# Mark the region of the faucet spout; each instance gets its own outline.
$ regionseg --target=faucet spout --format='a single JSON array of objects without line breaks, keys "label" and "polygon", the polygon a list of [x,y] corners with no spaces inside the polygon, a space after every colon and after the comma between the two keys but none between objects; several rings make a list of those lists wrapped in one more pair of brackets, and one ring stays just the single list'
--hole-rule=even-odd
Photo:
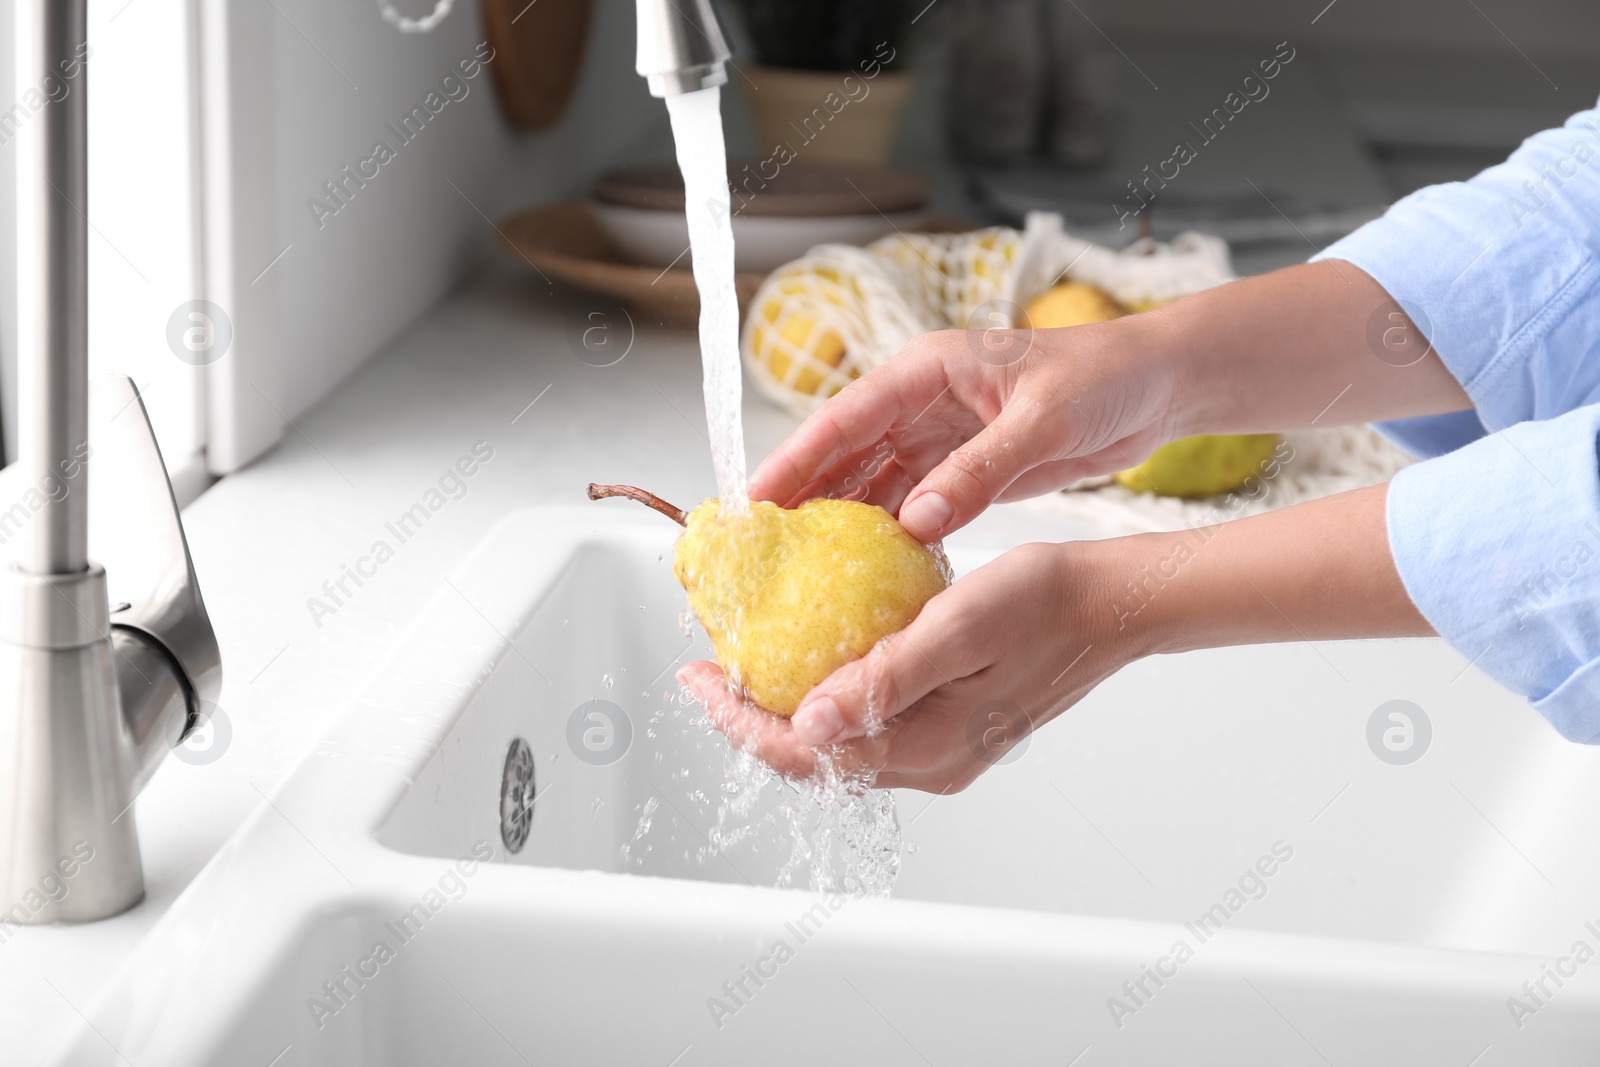
[{"label": "faucet spout", "polygon": [[710,0],[636,0],[637,28],[637,72],[646,79],[651,95],[663,98],[721,85],[727,81],[726,63],[732,54]]}]

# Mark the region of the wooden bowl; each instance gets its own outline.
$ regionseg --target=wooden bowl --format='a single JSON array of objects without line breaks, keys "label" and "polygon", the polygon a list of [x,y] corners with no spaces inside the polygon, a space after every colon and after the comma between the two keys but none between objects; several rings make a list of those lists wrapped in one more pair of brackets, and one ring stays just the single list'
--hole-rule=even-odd
[{"label": "wooden bowl", "polygon": [[[696,325],[699,313],[699,298],[691,270],[637,265],[626,259],[605,234],[583,201],[572,200],[532,208],[504,219],[499,226],[501,247],[516,261],[532,267],[552,279],[615,298],[647,320],[674,325]],[[766,277],[762,274],[739,272],[734,279],[742,315]]]}]

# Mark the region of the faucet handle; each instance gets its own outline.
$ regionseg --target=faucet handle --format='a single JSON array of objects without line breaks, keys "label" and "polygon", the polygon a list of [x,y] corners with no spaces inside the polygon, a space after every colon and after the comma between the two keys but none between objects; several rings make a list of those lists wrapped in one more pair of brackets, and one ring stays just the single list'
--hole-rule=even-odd
[{"label": "faucet handle", "polygon": [[113,628],[134,631],[161,646],[180,669],[192,727],[204,706],[214,703],[221,689],[221,653],[201,595],[178,508],[154,433],[134,382],[122,374],[100,374],[90,378],[89,556],[106,569]]}]

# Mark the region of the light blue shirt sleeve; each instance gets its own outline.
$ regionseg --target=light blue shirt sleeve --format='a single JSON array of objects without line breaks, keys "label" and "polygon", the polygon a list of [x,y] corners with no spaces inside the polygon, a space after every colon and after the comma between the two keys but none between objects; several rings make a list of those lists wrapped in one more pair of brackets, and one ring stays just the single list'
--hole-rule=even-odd
[{"label": "light blue shirt sleeve", "polygon": [[1528,139],[1508,160],[1466,182],[1429,187],[1399,201],[1384,215],[1317,256],[1351,262],[1376,279],[1413,319],[1476,406],[1474,411],[1381,424],[1377,429],[1413,454],[1431,458],[1399,473],[1389,491],[1388,533],[1401,578],[1418,609],[1448,642],[1496,680],[1525,696],[1567,739],[1600,744],[1600,335],[1600,110],[1589,110]]}]

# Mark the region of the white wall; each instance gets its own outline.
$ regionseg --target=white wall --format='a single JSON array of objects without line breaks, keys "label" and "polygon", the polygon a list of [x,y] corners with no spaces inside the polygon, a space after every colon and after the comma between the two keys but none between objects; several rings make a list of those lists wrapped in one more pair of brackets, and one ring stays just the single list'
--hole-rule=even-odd
[{"label": "white wall", "polygon": [[[468,80],[455,67],[482,43],[475,4],[464,2],[431,34],[402,35],[382,20],[373,1],[274,0],[283,15],[271,19],[275,55],[273,197],[278,249],[290,249],[275,267],[280,314],[281,407],[292,420],[449,289],[467,268],[486,223],[473,205],[490,211],[486,193],[492,173],[503,164],[507,139],[495,110],[488,69]],[[370,155],[380,139],[395,149],[395,157],[319,227],[307,205],[312,198],[334,205],[323,184]],[[408,144],[385,127],[423,104],[431,91],[447,102]],[[440,83],[453,74],[452,92],[466,96],[450,102]]]},{"label": "white wall", "polygon": [[198,219],[193,210],[194,125],[183,103],[191,98],[191,12],[182,0],[156,0],[129,5],[126,0],[88,0],[91,54],[86,73],[89,107],[89,347],[90,372],[114,371],[130,375],[138,386],[181,501],[194,496],[203,488],[202,369],[177,358],[168,343],[167,323],[176,309],[199,296]]},{"label": "white wall", "polygon": [[[271,235],[256,233],[251,253],[238,252],[233,286],[243,304],[276,289],[276,331],[241,328],[243,381],[222,396],[275,424],[279,413],[292,421],[433,304],[488,255],[496,255],[492,223],[511,209],[573,192],[621,152],[666,126],[664,110],[632,72],[633,10],[629,0],[599,0],[579,87],[566,118],[550,131],[529,135],[510,130],[499,115],[488,68],[469,80],[457,65],[478,56],[484,40],[475,3],[463,0],[433,33],[403,35],[381,20],[376,3],[278,0],[265,21],[272,126],[252,153],[251,131],[234,128],[238,212],[256,200],[271,208]],[[344,185],[348,201],[339,206],[324,185],[371,155],[380,139],[396,153],[364,186]],[[448,101],[409,143],[389,130],[432,92]],[[254,448],[247,441],[221,469],[249,460]],[[250,278],[282,251],[282,257],[259,282]],[[236,100],[232,114],[236,126],[250,109]],[[312,209],[312,200],[339,209],[331,216]],[[263,92],[263,81],[246,78],[247,91]],[[239,370],[230,364],[216,368],[220,378]],[[273,412],[261,406],[260,393],[269,393]],[[275,356],[276,374],[264,368],[266,357]],[[261,26],[260,7],[246,15]]]},{"label": "white wall", "polygon": [[276,215],[281,244],[293,246],[277,267],[282,316],[283,408],[293,419],[448,291],[483,255],[495,254],[491,224],[509,210],[574,192],[608,161],[654,128],[666,129],[664,109],[632,71],[634,38],[632,0],[599,0],[578,92],[566,117],[550,131],[527,135],[510,130],[498,113],[488,69],[465,84],[469,95],[447,105],[395,159],[319,228],[307,204],[341,168],[369,155],[376,140],[399,141],[383,124],[397,122],[483,41],[476,3],[459,0],[452,14],[430,35],[400,35],[380,19],[373,0],[335,5],[318,0],[275,0],[285,13],[326,55],[326,59],[280,17],[277,21]]},{"label": "white wall", "polygon": [[[188,98],[188,30],[184,0],[158,0],[124,7],[125,0],[89,0],[88,19],[93,52],[76,77],[64,83],[72,95],[89,90],[90,157],[88,203],[74,206],[86,210],[91,227],[88,240],[90,293],[89,354],[91,371],[115,369],[138,381],[168,461],[184,488],[195,489],[201,471],[200,371],[175,359],[165,341],[167,317],[180,303],[195,296],[197,283],[190,181],[190,121],[181,104]],[[22,84],[17,75],[12,2],[0,3],[0,27],[6,31],[0,53],[0,112],[22,104],[13,114],[20,134],[0,148],[0,390],[6,457],[14,459],[16,434],[15,163],[22,132],[36,128],[54,102],[35,112],[27,100],[38,79]]]}]

